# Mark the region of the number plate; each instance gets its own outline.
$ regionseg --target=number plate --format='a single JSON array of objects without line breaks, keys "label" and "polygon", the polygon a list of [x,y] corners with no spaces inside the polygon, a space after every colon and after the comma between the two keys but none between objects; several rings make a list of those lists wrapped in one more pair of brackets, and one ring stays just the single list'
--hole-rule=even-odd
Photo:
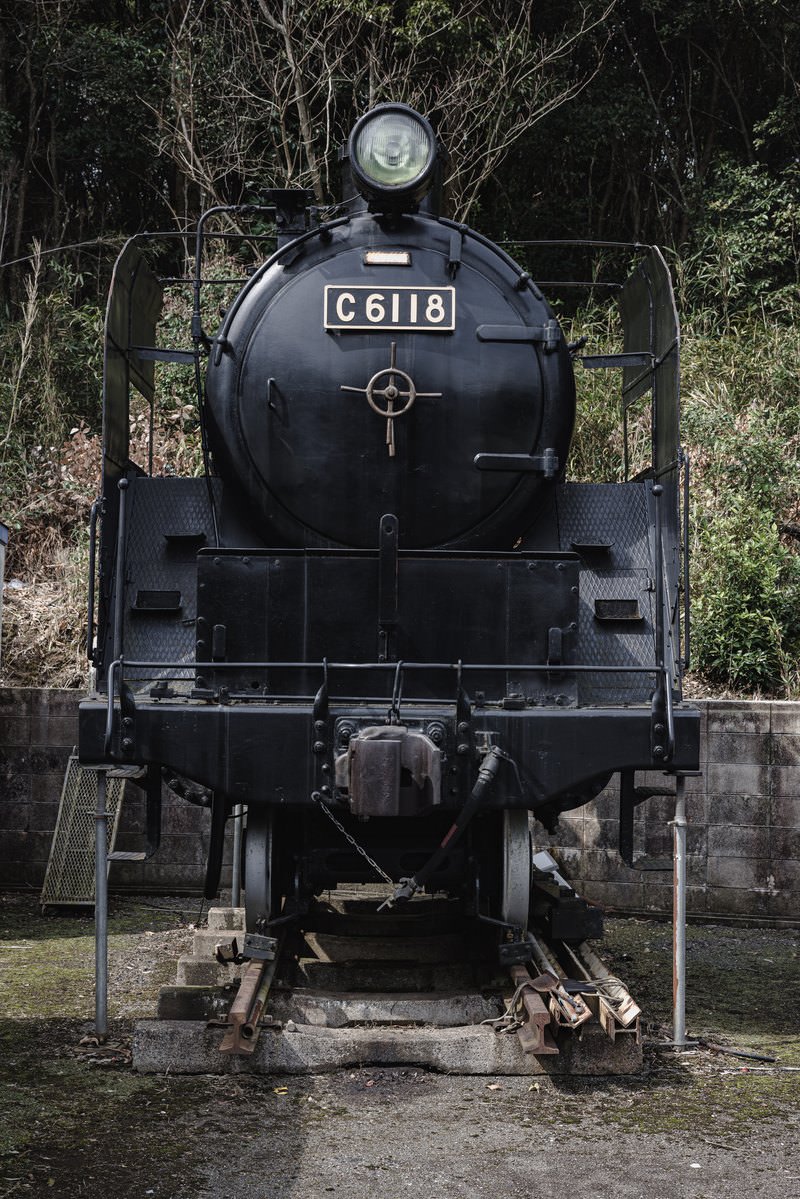
[{"label": "number plate", "polygon": [[410,330],[423,332],[453,331],[455,327],[455,288],[418,287],[404,286],[379,288],[364,286],[338,286],[326,285],[325,290],[324,328],[334,330]]}]

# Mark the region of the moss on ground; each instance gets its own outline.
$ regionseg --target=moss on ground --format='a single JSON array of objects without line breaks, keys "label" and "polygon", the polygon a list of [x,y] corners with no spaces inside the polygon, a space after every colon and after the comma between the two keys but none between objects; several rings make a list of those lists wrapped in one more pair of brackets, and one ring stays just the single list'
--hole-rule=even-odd
[{"label": "moss on ground", "polygon": [[[129,1071],[125,1046],[135,1017],[152,1014],[159,985],[174,978],[174,962],[191,935],[187,920],[198,912],[194,905],[183,913],[116,900],[110,913],[110,1043],[120,1046],[117,1061],[104,1059],[80,1040],[93,1029],[93,922],[88,916],[41,915],[33,900],[0,896],[0,1111],[0,1196],[64,1195],[94,1199],[107,1194],[111,1177],[115,1199],[148,1194],[183,1199],[197,1192],[209,1161],[221,1159],[236,1137],[289,1136],[300,1146],[312,1129],[360,1118],[365,1072],[325,1079],[289,1079],[287,1094],[275,1092],[275,1080],[242,1076],[219,1078],[140,1076]],[[645,1071],[637,1078],[507,1080],[501,1092],[486,1093],[482,1079],[462,1080],[447,1118],[475,1123],[474,1136],[499,1116],[519,1133],[547,1121],[589,1141],[604,1137],[610,1124],[621,1134],[687,1134],[727,1148],[779,1127],[796,1128],[800,1115],[800,1073],[782,1069],[800,1063],[800,961],[797,932],[693,925],[688,932],[688,1021],[690,1032],[721,1046],[777,1056],[775,1065],[703,1051],[684,1055],[647,1048]],[[653,921],[610,920],[603,952],[641,1004],[651,1041],[666,1040],[671,1013],[671,927]],[[456,1086],[461,1080],[402,1079],[408,1072],[376,1071],[377,1087],[403,1105],[428,1088]]]}]

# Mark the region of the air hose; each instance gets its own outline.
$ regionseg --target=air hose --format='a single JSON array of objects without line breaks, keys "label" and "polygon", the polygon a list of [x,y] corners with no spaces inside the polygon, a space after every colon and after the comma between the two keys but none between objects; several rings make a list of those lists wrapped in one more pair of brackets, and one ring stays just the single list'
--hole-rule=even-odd
[{"label": "air hose", "polygon": [[496,747],[492,747],[479,767],[478,776],[469,798],[456,819],[445,835],[439,846],[428,860],[413,877],[401,879],[392,897],[383,904],[382,908],[390,907],[397,903],[404,903],[411,899],[417,891],[423,888],[461,837],[495,783],[501,762],[513,760],[505,752]]}]

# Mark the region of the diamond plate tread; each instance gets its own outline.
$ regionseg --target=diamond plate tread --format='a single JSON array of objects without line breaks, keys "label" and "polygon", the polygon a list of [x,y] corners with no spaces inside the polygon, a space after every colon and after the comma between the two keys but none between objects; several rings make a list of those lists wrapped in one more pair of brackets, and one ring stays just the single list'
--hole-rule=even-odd
[{"label": "diamond plate tread", "polygon": [[556,500],[560,547],[563,551],[571,551],[573,544],[598,544],[611,543],[611,550],[603,565],[610,565],[618,569],[652,569],[650,550],[646,484],[642,482],[618,484],[565,484],[558,488]]},{"label": "diamond plate tread", "polygon": [[[199,543],[178,544],[167,542],[166,534],[204,534],[204,545],[213,544],[213,526],[206,480],[202,478],[163,477],[159,478],[140,477],[131,481],[128,504],[124,653],[126,659],[193,663],[195,655],[196,583],[196,555]],[[138,590],[169,590],[181,592],[181,607],[177,612],[162,613],[133,611]],[[126,680],[147,679],[148,685],[157,677],[153,672],[145,675],[126,670]]]},{"label": "diamond plate tread", "polygon": [[[645,482],[622,484],[565,484],[557,491],[557,517],[561,551],[570,551],[574,545],[610,545],[610,551],[584,558],[581,570],[578,630],[573,660],[590,666],[643,665],[655,662],[653,603],[649,583],[653,572],[646,486]],[[580,675],[579,682],[579,703],[604,704],[646,702],[652,693],[653,679],[649,674]],[[595,619],[595,599],[637,599],[644,620],[627,627],[621,622],[605,624]]]}]

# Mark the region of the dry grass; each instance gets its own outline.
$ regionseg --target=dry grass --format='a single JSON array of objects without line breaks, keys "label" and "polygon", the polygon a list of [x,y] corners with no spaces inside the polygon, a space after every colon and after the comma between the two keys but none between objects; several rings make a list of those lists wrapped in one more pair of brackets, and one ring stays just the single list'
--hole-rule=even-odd
[{"label": "dry grass", "polygon": [[61,450],[38,446],[13,494],[13,505],[4,517],[10,528],[3,610],[3,656],[0,682],[4,685],[65,687],[85,685],[89,676],[86,655],[86,581],[88,569],[88,513],[97,488],[101,440],[80,427],[73,430]]}]

